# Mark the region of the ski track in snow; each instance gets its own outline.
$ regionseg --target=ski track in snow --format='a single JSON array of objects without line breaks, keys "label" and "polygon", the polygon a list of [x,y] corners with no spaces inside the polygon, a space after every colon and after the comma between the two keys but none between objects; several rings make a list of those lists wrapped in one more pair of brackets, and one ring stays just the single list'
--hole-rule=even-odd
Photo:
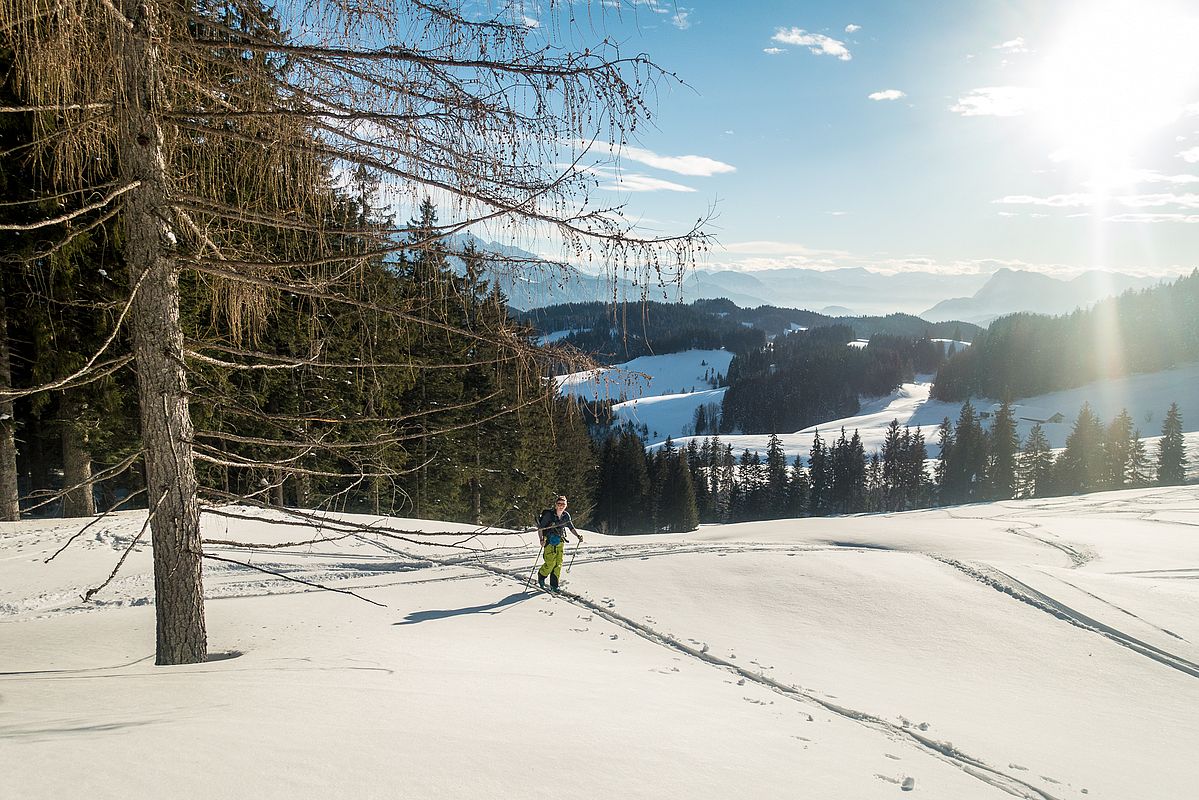
[{"label": "ski track in snow", "polygon": [[[828,700],[809,690],[767,677],[764,666],[749,658],[744,662],[757,665],[758,672],[713,654],[707,644],[659,629],[651,616],[640,622],[615,610],[613,597],[596,600],[570,592],[545,601],[571,603],[656,645],[684,655],[713,668],[726,671],[793,701],[810,704],[911,745],[1010,795],[1035,800],[1060,800],[1055,795],[977,757],[925,735],[901,716],[899,724]],[[525,585],[530,574],[528,544],[449,555],[417,555],[371,537],[367,531],[352,538],[381,551],[379,555],[311,550],[249,550],[229,547],[248,561],[260,554],[253,564],[312,581],[364,590],[418,582],[410,574],[429,568],[469,568]],[[926,552],[924,556],[1068,624],[1107,639],[1153,661],[1193,677],[1199,677],[1199,664],[1087,615],[997,567]],[[886,551],[884,544],[833,542],[827,544],[669,541],[621,544],[578,552],[579,564],[645,559],[694,554],[725,555],[769,552],[789,556],[818,552]],[[1079,515],[1078,502],[1043,500],[1034,507],[1001,508],[1003,513],[973,517],[964,509],[946,509],[950,518],[985,519],[1010,534],[1059,551],[1069,558],[1072,570],[1084,567],[1097,556],[1090,548],[1066,541],[1045,529],[1043,522]],[[118,578],[111,587],[133,598],[65,606],[79,587],[64,587],[13,603],[0,603],[0,616],[44,616],[152,602],[152,586],[147,575]],[[269,576],[251,575],[244,566],[206,564],[205,571],[225,577],[210,584],[208,596],[212,599],[320,591]],[[1087,513],[1115,513],[1158,525],[1196,525],[1192,522],[1161,516],[1191,510],[1172,502],[1167,513],[1153,509],[1130,512],[1124,501],[1096,499],[1086,507]],[[1050,572],[1037,572],[1187,645],[1188,640]],[[38,535],[14,533],[14,537],[30,537],[21,552],[6,559],[32,558],[40,546],[54,546],[52,535],[68,530],[61,526]],[[1199,566],[1167,569],[1133,570],[1112,573],[1189,580],[1199,579]],[[120,532],[99,531],[84,546],[122,550],[132,538]],[[471,580],[475,574],[431,576],[428,581]],[[286,559],[329,559],[313,566]],[[1155,495],[1147,494],[1139,499],[1146,507],[1155,505]]]},{"label": "ski track in snow", "polygon": [[932,555],[931,557],[998,591],[1079,628],[1103,636],[1132,651],[1199,679],[1199,664],[1140,640],[1118,629],[1079,612],[1062,602],[1032,587],[995,567],[970,564],[953,559]]},{"label": "ski track in snow", "polygon": [[[962,752],[948,743],[935,740],[904,724],[895,724],[875,715],[831,702],[799,687],[780,682],[713,654],[705,643],[696,648],[649,624],[640,623],[614,610],[614,602],[610,597],[597,601],[569,591],[556,595],[545,595],[550,602],[566,602],[582,608],[657,645],[682,653],[704,664],[730,672],[793,701],[814,704],[840,717],[879,731],[895,739],[906,739],[926,753],[960,769],[968,775],[1014,796],[1031,800],[1060,800],[1057,796],[987,763],[981,759]],[[672,548],[669,553],[698,552],[759,552],[764,550],[793,551],[872,549],[878,548],[774,546],[749,544],[742,546],[718,545],[708,547]],[[445,566],[468,566],[524,584],[529,577],[520,571],[513,571],[478,560],[474,563],[460,558],[451,562],[429,559]],[[636,552],[622,554],[621,558],[640,557],[650,545],[632,545],[625,548]],[[397,555],[410,555],[382,542],[368,541],[373,545]]]}]

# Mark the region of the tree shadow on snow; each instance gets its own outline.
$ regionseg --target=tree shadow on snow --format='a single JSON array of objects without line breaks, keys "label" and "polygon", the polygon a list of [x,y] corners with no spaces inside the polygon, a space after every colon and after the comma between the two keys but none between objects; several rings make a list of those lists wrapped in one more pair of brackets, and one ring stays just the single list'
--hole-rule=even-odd
[{"label": "tree shadow on snow", "polygon": [[500,613],[507,607],[535,596],[535,593],[517,592],[490,604],[453,609],[434,609],[410,612],[403,621],[393,623],[393,625],[405,625],[469,614],[495,614]]}]

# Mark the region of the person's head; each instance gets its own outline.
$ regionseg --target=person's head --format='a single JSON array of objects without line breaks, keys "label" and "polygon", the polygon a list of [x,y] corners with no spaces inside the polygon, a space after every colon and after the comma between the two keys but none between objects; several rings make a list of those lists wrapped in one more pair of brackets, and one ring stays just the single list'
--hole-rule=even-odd
[{"label": "person's head", "polygon": [[566,496],[562,495],[558,495],[555,501],[555,509],[560,512],[566,509],[568,502]]}]

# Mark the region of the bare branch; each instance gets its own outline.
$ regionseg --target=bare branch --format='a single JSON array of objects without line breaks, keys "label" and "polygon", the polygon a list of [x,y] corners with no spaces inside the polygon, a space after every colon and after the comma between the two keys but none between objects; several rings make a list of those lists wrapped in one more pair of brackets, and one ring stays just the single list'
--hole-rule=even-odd
[{"label": "bare branch", "polygon": [[33,230],[67,222],[79,216],[106,206],[121,195],[141,185],[141,181],[135,181],[115,191],[105,198],[64,215],[53,218],[25,224],[0,224],[0,230],[23,231]]},{"label": "bare branch", "polygon": [[321,590],[345,594],[382,608],[388,608],[385,604],[367,598],[355,592],[314,582],[262,567],[251,563],[214,555],[209,553],[204,553],[203,558],[219,562],[227,563],[243,567]]}]

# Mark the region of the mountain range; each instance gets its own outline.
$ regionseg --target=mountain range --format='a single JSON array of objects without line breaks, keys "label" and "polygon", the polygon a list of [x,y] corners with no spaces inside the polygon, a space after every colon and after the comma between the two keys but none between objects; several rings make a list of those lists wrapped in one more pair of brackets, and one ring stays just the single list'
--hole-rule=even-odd
[{"label": "mountain range", "polygon": [[452,249],[457,249],[470,241],[482,252],[500,254],[488,276],[504,292],[513,308],[524,310],[562,303],[658,300],[666,302],[726,298],[745,309],[764,305],[814,310],[833,316],[882,315],[898,312],[917,315],[931,321],[963,320],[984,326],[998,316],[1023,311],[1054,315],[1068,313],[1129,289],[1147,288],[1160,280],[1112,272],[1090,271],[1068,281],[1037,272],[1002,268],[991,274],[946,274],[924,271],[883,274],[858,267],[823,271],[797,268],[748,271],[694,269],[679,283],[668,281],[646,285],[549,264],[530,252],[465,235],[457,236]]}]

